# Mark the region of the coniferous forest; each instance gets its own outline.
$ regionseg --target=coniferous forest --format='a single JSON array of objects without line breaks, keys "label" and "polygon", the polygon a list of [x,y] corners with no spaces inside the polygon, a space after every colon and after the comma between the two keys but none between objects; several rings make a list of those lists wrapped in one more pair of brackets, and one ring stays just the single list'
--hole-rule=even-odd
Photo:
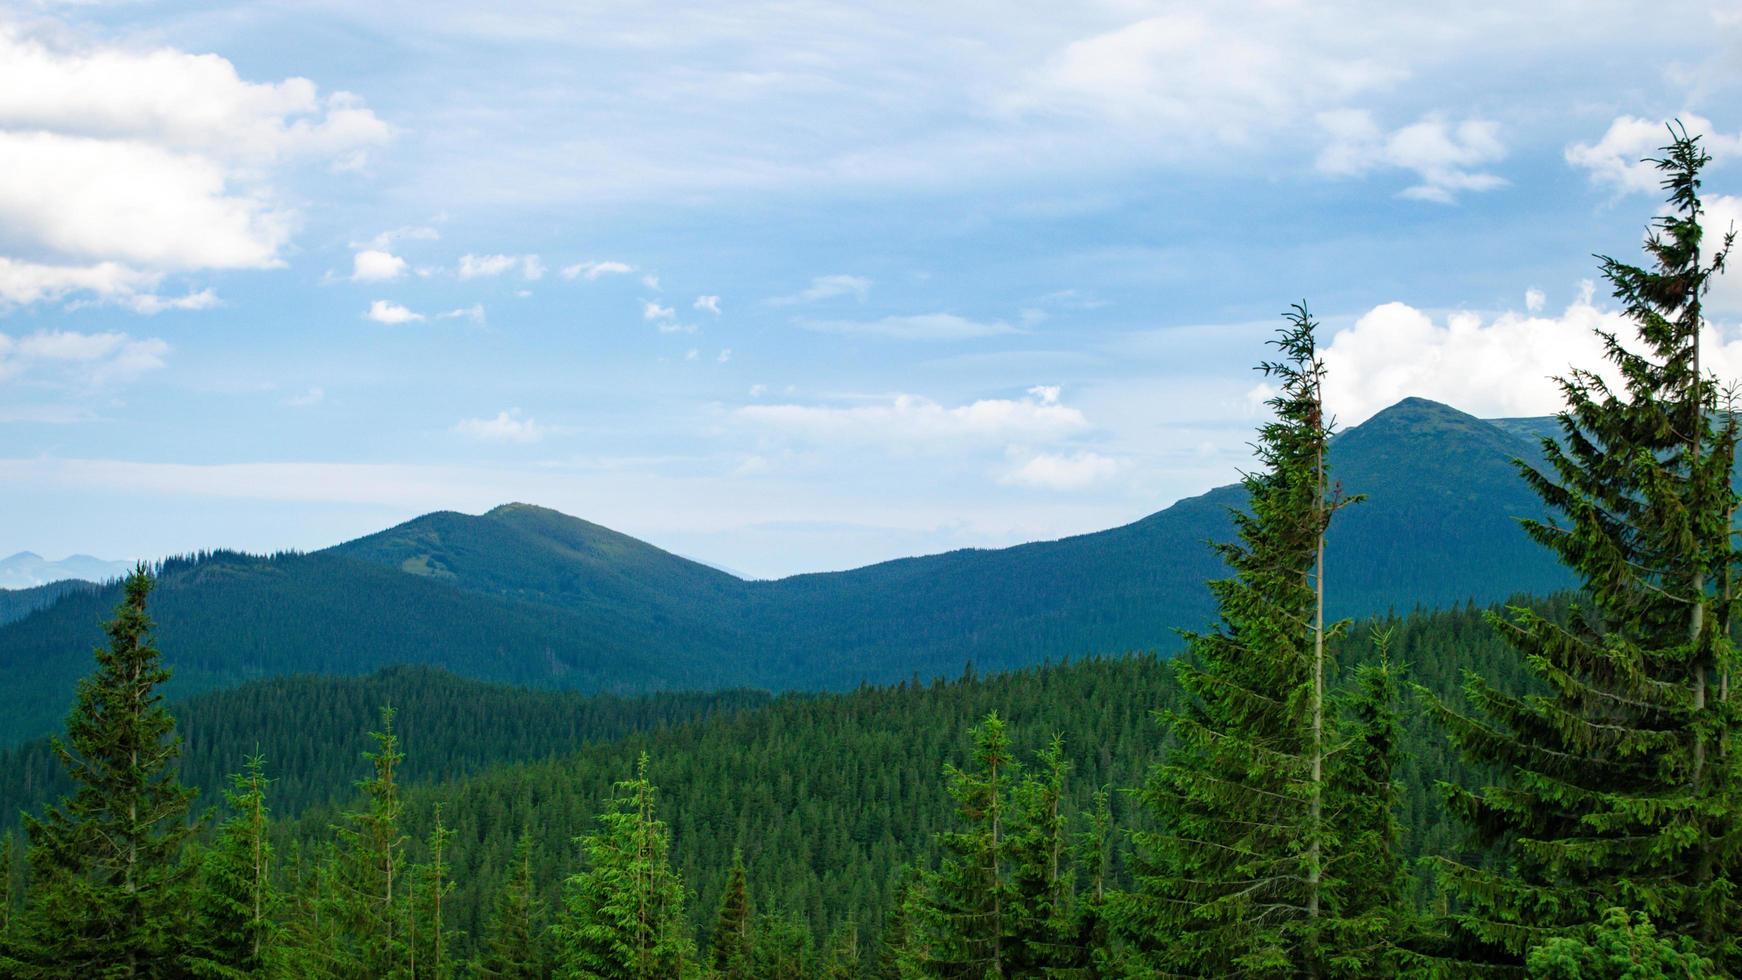
[{"label": "coniferous forest", "polygon": [[1271,393],[1212,586],[1215,618],[1182,633],[1179,654],[1067,659],[1025,669],[777,696],[754,690],[616,696],[520,689],[407,666],[361,677],[272,677],[171,702],[152,612],[156,570],[142,564],[124,583],[89,672],[72,691],[62,734],[0,752],[0,805],[21,816],[0,841],[0,975],[11,977],[949,978],[1515,976],[1566,978],[1735,977],[1742,970],[1742,703],[1731,698],[1737,589],[1736,405],[1701,359],[1702,300],[1728,256],[1730,232],[1704,226],[1701,141],[1675,130],[1657,163],[1669,201],[1637,263],[1603,257],[1600,269],[1638,336],[1602,336],[1617,382],[1569,367],[1557,431],[1541,437],[1545,463],[1518,461],[1516,478],[1544,507],[1524,528],[1576,588],[1497,604],[1340,619],[1338,526],[1383,491],[1338,478],[1317,323],[1304,303],[1291,309],[1259,365]]}]

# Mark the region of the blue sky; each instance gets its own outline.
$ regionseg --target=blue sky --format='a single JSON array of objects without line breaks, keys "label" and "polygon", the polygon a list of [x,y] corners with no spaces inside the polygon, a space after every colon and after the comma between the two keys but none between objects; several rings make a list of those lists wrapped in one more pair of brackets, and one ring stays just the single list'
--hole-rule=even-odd
[{"label": "blue sky", "polygon": [[[30,3],[0,7],[0,550],[148,557],[206,547],[315,548],[438,508],[478,512],[508,499],[543,503],[749,575],[782,575],[965,546],[993,546],[1112,527],[1235,477],[1264,393],[1251,369],[1280,311],[1305,298],[1323,321],[1337,411],[1350,424],[1411,393],[1491,416],[1552,411],[1550,374],[1594,356],[1588,328],[1613,323],[1590,253],[1633,254],[1658,197],[1640,158],[1678,114],[1708,136],[1713,217],[1742,222],[1742,17],[1731,4],[1472,3],[1450,13],[1393,3],[469,4],[426,3]],[[1742,365],[1742,284],[1725,282],[1713,299],[1712,364]]]}]

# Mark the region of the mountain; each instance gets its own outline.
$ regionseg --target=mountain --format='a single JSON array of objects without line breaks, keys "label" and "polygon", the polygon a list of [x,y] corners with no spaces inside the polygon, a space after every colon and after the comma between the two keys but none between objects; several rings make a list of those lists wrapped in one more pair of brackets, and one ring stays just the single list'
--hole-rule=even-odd
[{"label": "mountain", "polygon": [[21,619],[33,612],[51,605],[62,596],[74,592],[93,590],[98,587],[92,582],[76,579],[64,579],[37,586],[0,589],[0,625]]},{"label": "mountain", "polygon": [[9,590],[26,589],[65,580],[80,580],[96,583],[106,582],[122,577],[132,570],[133,563],[125,561],[108,561],[85,555],[73,555],[59,561],[49,561],[34,553],[25,551],[0,560],[0,589]]},{"label": "mountain", "polygon": [[[1207,542],[1232,535],[1228,509],[1243,499],[1239,487],[1222,487],[1113,530],[1001,549],[970,549],[771,581],[745,581],[586,521],[525,504],[504,505],[478,517],[442,511],[318,553],[265,558],[221,553],[165,563],[152,609],[179,696],[290,673],[363,674],[397,663],[421,663],[486,680],[572,690],[622,692],[734,686],[821,690],[959,672],[967,661],[986,671],[1092,653],[1175,649],[1175,629],[1207,626],[1214,610],[1204,582],[1223,573]],[[1509,460],[1539,455],[1536,442],[1432,401],[1408,399],[1337,437],[1332,465],[1345,490],[1368,498],[1340,514],[1332,530],[1328,576],[1334,615],[1354,615],[1552,591],[1572,584],[1550,555],[1527,539],[1515,521],[1539,509]],[[0,745],[51,730],[117,596],[112,590],[70,595],[0,631]]]}]

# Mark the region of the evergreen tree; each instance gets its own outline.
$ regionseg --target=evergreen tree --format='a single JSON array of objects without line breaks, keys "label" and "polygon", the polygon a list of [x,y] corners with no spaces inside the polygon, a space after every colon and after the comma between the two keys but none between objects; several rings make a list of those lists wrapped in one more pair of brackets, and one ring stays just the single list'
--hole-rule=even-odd
[{"label": "evergreen tree", "polygon": [[862,956],[858,925],[849,919],[833,930],[826,944],[825,952],[817,974],[820,980],[858,980],[862,967]]},{"label": "evergreen tree", "polygon": [[39,818],[26,817],[30,872],[29,907],[19,923],[12,950],[21,976],[89,976],[134,977],[171,975],[185,968],[190,907],[188,886],[192,868],[182,860],[183,845],[195,828],[188,815],[194,792],[178,783],[175,767],[182,747],[158,689],[170,676],[150,638],[153,624],[145,608],[154,580],[142,563],[124,582],[124,597],[107,628],[109,646],[95,650],[97,671],[80,681],[66,727],[66,741],[55,740],[54,751],[77,787],[73,794]]},{"label": "evergreen tree", "polygon": [[1327,896],[1335,884],[1325,875],[1332,840],[1324,816],[1324,764],[1332,737],[1325,712],[1326,643],[1340,626],[1327,628],[1324,617],[1324,534],[1342,499],[1328,481],[1326,455],[1331,429],[1322,406],[1323,363],[1315,345],[1315,325],[1304,306],[1296,306],[1274,343],[1282,357],[1260,368],[1280,384],[1255,449],[1263,468],[1243,479],[1249,511],[1234,511],[1239,542],[1216,546],[1235,575],[1210,583],[1222,620],[1214,632],[1185,634],[1190,653],[1174,662],[1186,704],[1163,714],[1175,742],[1141,794],[1159,829],[1134,835],[1138,848],[1134,890],[1119,901],[1118,926],[1150,970],[1203,975],[1288,975],[1316,970]]},{"label": "evergreen tree", "polygon": [[750,935],[747,976],[760,980],[812,980],[814,957],[810,932],[793,914],[775,911],[756,916]]},{"label": "evergreen tree", "polygon": [[434,823],[426,842],[430,857],[429,862],[414,867],[412,896],[409,903],[408,958],[412,976],[442,980],[453,975],[452,936],[446,925],[444,905],[455,888],[445,858],[454,832],[442,824],[442,803],[434,806]]},{"label": "evergreen tree", "polygon": [[219,828],[218,838],[201,862],[200,885],[195,898],[195,939],[191,965],[197,975],[219,977],[262,977],[282,975],[285,968],[282,927],[278,921],[280,900],[273,884],[272,859],[266,792],[268,784],[261,755],[250,756],[242,773],[234,774],[227,800],[234,815]]},{"label": "evergreen tree", "polygon": [[993,712],[970,732],[975,746],[973,769],[963,770],[950,765],[946,770],[959,828],[939,834],[938,843],[944,854],[940,869],[928,876],[918,919],[909,928],[917,930],[921,951],[915,958],[924,976],[946,978],[1004,977],[1009,966],[1010,888],[1005,867],[1009,845],[1006,835],[1007,785],[1017,769],[1002,720]]},{"label": "evergreen tree", "polygon": [[916,924],[920,913],[917,907],[922,897],[922,879],[908,866],[897,871],[889,906],[885,911],[877,946],[877,955],[871,974],[874,980],[900,980],[917,974],[917,961],[923,958],[926,951]]},{"label": "evergreen tree", "polygon": [[1562,440],[1543,440],[1548,469],[1519,468],[1555,517],[1525,524],[1533,539],[1554,550],[1583,583],[1582,601],[1563,619],[1519,608],[1493,621],[1517,650],[1532,680],[1523,690],[1507,690],[1472,674],[1465,687],[1471,715],[1429,699],[1465,757],[1499,775],[1497,785],[1447,787],[1448,807],[1480,847],[1496,850],[1499,862],[1441,860],[1439,880],[1458,904],[1449,924],[1456,956],[1517,966],[1531,949],[1578,933],[1612,906],[1646,912],[1667,937],[1691,937],[1698,953],[1728,972],[1742,971],[1738,868],[1736,708],[1730,697],[1733,550],[1729,528],[1737,500],[1730,484],[1737,434],[1735,417],[1718,414],[1716,386],[1701,363],[1702,300],[1730,245],[1727,236],[1711,263],[1702,263],[1700,172],[1709,159],[1696,138],[1674,129],[1659,166],[1672,213],[1655,221],[1645,247],[1652,269],[1602,258],[1603,270],[1643,346],[1615,333],[1598,332],[1621,383],[1616,389],[1591,370],[1575,369],[1560,382],[1568,406],[1559,416]]},{"label": "evergreen tree", "polygon": [[337,828],[338,844],[319,885],[326,893],[323,914],[328,920],[327,933],[338,940],[330,950],[313,951],[332,957],[327,971],[338,977],[389,978],[410,973],[410,950],[406,933],[407,903],[406,837],[401,830],[402,809],[397,772],[403,758],[394,729],[394,710],[382,709],[382,730],[370,733],[377,749],[363,754],[373,767],[373,776],[358,783],[365,799],[365,808],[345,813],[345,824]]},{"label": "evergreen tree", "polygon": [[1330,869],[1337,884],[1332,894],[1326,927],[1326,962],[1332,971],[1343,976],[1368,977],[1390,973],[1396,968],[1393,945],[1405,931],[1407,901],[1401,827],[1396,814],[1400,792],[1395,776],[1403,733],[1399,714],[1397,677],[1389,656],[1393,630],[1374,627],[1372,641],[1378,652],[1378,660],[1355,668],[1352,688],[1340,700],[1338,715],[1342,739],[1330,766],[1327,795],[1331,837],[1340,843]]},{"label": "evergreen tree", "polygon": [[1527,961],[1529,976],[1543,980],[1702,980],[1717,976],[1712,963],[1693,952],[1691,938],[1683,936],[1679,943],[1658,937],[1648,917],[1641,913],[1630,914],[1622,908],[1607,909],[1588,939],[1562,935],[1530,951]]},{"label": "evergreen tree", "polygon": [[639,758],[635,779],[619,783],[610,809],[599,815],[600,832],[577,839],[587,858],[586,870],[567,879],[563,911],[553,929],[558,977],[615,980],[661,980],[689,975],[695,956],[687,931],[682,881],[669,864],[667,828],[655,815],[656,790],[648,776],[646,755]]},{"label": "evergreen tree", "polygon": [[1039,757],[1039,773],[1026,773],[1013,794],[1017,820],[1009,838],[1010,890],[1008,971],[1011,976],[1043,975],[1087,966],[1085,951],[1076,945],[1071,914],[1072,887],[1068,861],[1070,848],[1062,806],[1070,764],[1065,757],[1062,737],[1055,736]]},{"label": "evergreen tree", "polygon": [[751,939],[753,912],[746,872],[740,852],[735,851],[732,866],[711,937],[710,948],[710,959],[713,969],[720,977],[732,980],[746,980],[750,977],[748,955]]},{"label": "evergreen tree", "polygon": [[531,836],[524,829],[516,842],[509,876],[497,894],[491,916],[484,930],[484,953],[474,968],[474,974],[487,980],[530,980],[545,976],[547,971],[543,934],[544,907],[536,892],[532,874]]},{"label": "evergreen tree", "polygon": [[0,835],[0,953],[4,952],[11,934],[17,901],[16,896],[17,861],[15,836],[9,830]]}]

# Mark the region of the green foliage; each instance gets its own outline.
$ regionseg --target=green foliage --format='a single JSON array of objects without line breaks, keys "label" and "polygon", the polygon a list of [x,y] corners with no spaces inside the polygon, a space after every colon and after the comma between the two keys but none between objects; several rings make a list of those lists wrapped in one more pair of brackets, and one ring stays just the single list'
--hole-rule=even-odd
[{"label": "green foliage", "polygon": [[413,866],[409,910],[409,937],[408,948],[410,971],[413,976],[443,980],[454,975],[455,965],[452,949],[455,938],[448,926],[445,907],[455,887],[445,859],[454,832],[442,824],[442,805],[438,803],[434,808],[433,825],[427,840],[428,861]]},{"label": "green foliage", "polygon": [[1440,878],[1453,899],[1450,954],[1469,960],[1519,965],[1531,949],[1577,934],[1608,907],[1627,907],[1649,914],[1668,934],[1693,937],[1700,953],[1732,973],[1742,968],[1738,867],[1737,710],[1727,696],[1734,655],[1732,646],[1735,495],[1731,485],[1737,435],[1735,415],[1719,413],[1718,391],[1700,363],[1701,299],[1724,258],[1703,265],[1699,174],[1708,159],[1695,139],[1674,131],[1660,166],[1671,205],[1646,242],[1650,271],[1604,258],[1603,270],[1644,346],[1634,351],[1620,335],[1599,334],[1624,386],[1615,391],[1596,374],[1576,369],[1563,379],[1562,441],[1543,440],[1550,470],[1519,469],[1557,518],[1527,525],[1528,531],[1583,579],[1585,601],[1563,622],[1520,608],[1493,622],[1516,648],[1534,683],[1521,691],[1471,673],[1465,688],[1471,714],[1429,699],[1462,752],[1500,778],[1480,791],[1465,783],[1447,787],[1447,806],[1480,846],[1498,850],[1498,861],[1442,860]]},{"label": "green foliage", "polygon": [[652,980],[690,975],[697,964],[685,912],[682,880],[669,864],[667,826],[656,817],[655,789],[649,778],[646,755],[638,760],[635,778],[618,784],[611,808],[597,817],[602,829],[578,840],[586,856],[586,869],[567,879],[563,910],[552,930],[556,951],[556,976],[566,978],[602,978],[606,980]]},{"label": "green foliage", "polygon": [[250,756],[242,773],[234,774],[227,800],[233,816],[219,827],[217,839],[203,856],[195,899],[194,937],[190,965],[196,975],[229,978],[283,976],[287,965],[284,931],[280,921],[281,899],[274,881],[273,846],[269,838],[270,818],[266,802],[267,780],[263,756]]},{"label": "green foliage", "polygon": [[532,865],[532,839],[524,830],[516,839],[510,871],[497,893],[491,916],[485,929],[483,953],[473,967],[473,974],[485,980],[531,980],[547,975],[550,962],[546,940],[545,906],[537,894]]},{"label": "green foliage", "polygon": [[1658,937],[1648,917],[1642,913],[1630,914],[1622,908],[1605,909],[1600,922],[1591,931],[1589,940],[1563,934],[1531,950],[1526,961],[1529,975],[1542,980],[1694,980],[1718,976],[1710,961],[1695,954],[1692,939],[1683,936],[1679,943]]},{"label": "green foliage", "polygon": [[326,929],[317,932],[321,946],[303,949],[305,972],[334,977],[394,977],[410,974],[411,952],[407,918],[410,875],[405,850],[407,836],[402,829],[403,805],[396,776],[403,757],[393,725],[393,709],[382,709],[382,731],[370,733],[378,748],[363,755],[372,765],[373,775],[357,784],[363,795],[363,807],[344,813],[344,823],[335,828],[337,840],[320,872],[316,888],[321,897],[313,913],[326,923]]},{"label": "green foliage", "polygon": [[153,624],[145,609],[154,581],[142,564],[122,585],[124,598],[106,627],[109,643],[95,651],[96,671],[81,681],[66,724],[67,742],[55,741],[55,751],[77,788],[58,806],[25,821],[30,843],[29,907],[16,925],[9,952],[17,976],[157,976],[183,969],[190,913],[188,881],[193,867],[181,861],[183,845],[195,828],[187,818],[194,792],[178,783],[173,765],[181,746],[157,688],[170,677],[150,636]]},{"label": "green foliage", "polygon": [[753,975],[750,970],[749,954],[754,913],[747,876],[740,851],[734,851],[732,866],[710,937],[709,954],[710,963],[717,976],[727,980],[749,980]]},{"label": "green foliage", "polygon": [[1118,902],[1117,926],[1149,967],[1171,973],[1285,975],[1317,969],[1326,895],[1335,887],[1324,868],[1336,845],[1323,818],[1323,766],[1329,735],[1325,713],[1326,641],[1339,631],[1323,622],[1324,533],[1339,502],[1326,477],[1326,460],[1330,431],[1321,402],[1323,367],[1316,350],[1313,321],[1299,306],[1275,341],[1281,360],[1261,366],[1280,386],[1269,403],[1275,417],[1261,427],[1256,449],[1261,468],[1244,478],[1250,510],[1234,514],[1239,541],[1217,546],[1234,575],[1211,583],[1222,620],[1216,632],[1186,634],[1189,653],[1175,662],[1185,702],[1163,714],[1175,744],[1142,793],[1157,828],[1135,835],[1139,854],[1133,891]]}]

